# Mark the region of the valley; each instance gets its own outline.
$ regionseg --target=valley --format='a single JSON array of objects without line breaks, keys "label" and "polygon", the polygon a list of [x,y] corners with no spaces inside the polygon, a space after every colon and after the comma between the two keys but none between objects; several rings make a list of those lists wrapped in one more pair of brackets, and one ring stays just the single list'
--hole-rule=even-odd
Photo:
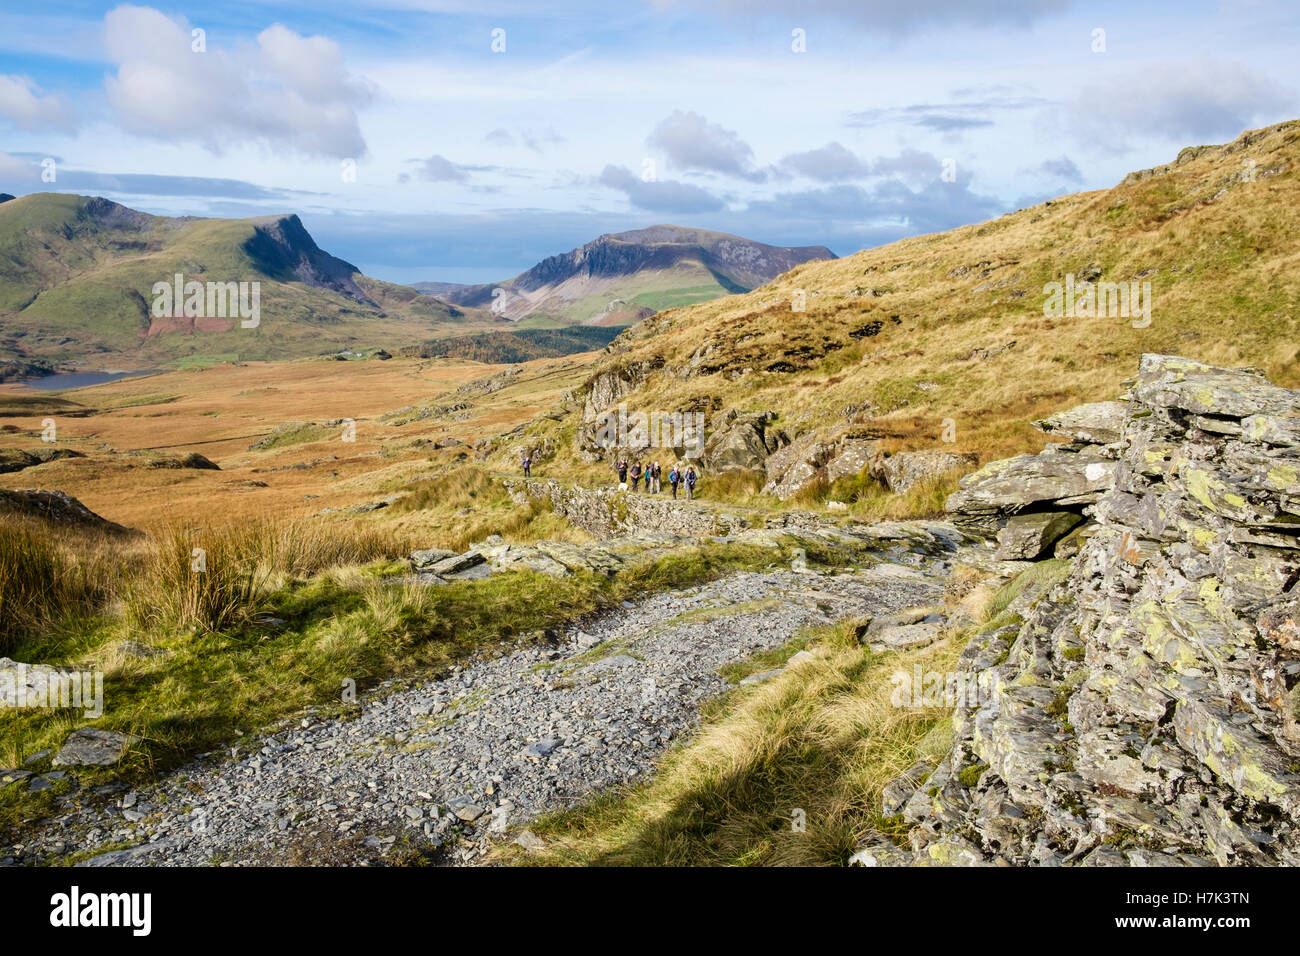
[{"label": "valley", "polygon": [[[1290,121],[1189,151],[1104,190],[1067,195],[981,223],[834,258],[790,248],[776,275],[716,272],[717,298],[663,227],[604,237],[515,280],[516,314],[493,314],[490,287],[403,288],[377,283],[319,249],[296,220],[162,221],[101,200],[36,194],[0,204],[0,215],[50,218],[0,235],[25,277],[0,316],[12,362],[116,369],[127,355],[152,372],[62,392],[0,384],[0,693],[86,671],[104,676],[104,714],[93,721],[67,708],[6,707],[0,715],[0,861],[7,865],[1294,865],[1300,858],[1296,764],[1300,461],[1296,180],[1300,124]],[[292,309],[267,306],[258,329],[147,326],[125,291],[199,246],[241,256]],[[1050,307],[1051,288],[1150,282],[1149,316]],[[619,483],[617,460],[698,468],[691,499]],[[700,445],[600,428],[613,412],[704,422]],[[601,297],[617,293],[649,310],[616,334],[584,325]],[[892,697],[900,673],[941,689],[978,679],[988,698]],[[599,280],[601,262],[667,255],[635,289]],[[695,257],[736,238],[701,230],[686,243]],[[268,336],[263,350],[228,352],[246,330]]]}]

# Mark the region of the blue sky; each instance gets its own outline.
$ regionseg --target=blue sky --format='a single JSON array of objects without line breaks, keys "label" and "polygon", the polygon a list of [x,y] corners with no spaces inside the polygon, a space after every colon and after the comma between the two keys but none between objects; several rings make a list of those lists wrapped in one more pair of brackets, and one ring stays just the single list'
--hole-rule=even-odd
[{"label": "blue sky", "polygon": [[724,230],[778,245],[826,244],[837,254],[980,220],[1066,192],[1112,186],[1131,170],[1170,161],[1184,145],[1227,141],[1246,129],[1300,116],[1300,5],[1291,0],[1088,4],[1069,0],[790,0],[482,2],[459,0],[109,4],[49,0],[24,6],[8,1],[0,12],[0,189],[20,195],[44,189],[103,195],[136,208],[171,215],[251,216],[296,211],[322,247],[391,282],[498,280],[601,234],[665,222]]}]

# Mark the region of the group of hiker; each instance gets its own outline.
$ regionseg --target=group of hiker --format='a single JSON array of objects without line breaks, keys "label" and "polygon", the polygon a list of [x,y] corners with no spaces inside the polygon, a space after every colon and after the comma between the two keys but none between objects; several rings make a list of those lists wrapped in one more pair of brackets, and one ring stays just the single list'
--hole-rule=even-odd
[{"label": "group of hiker", "polygon": [[[643,464],[638,460],[630,464],[625,458],[618,460],[615,466],[621,488],[630,487],[633,492],[639,490],[643,481],[645,493],[656,494],[662,491],[661,477],[662,471],[659,461],[654,461]],[[668,472],[667,478],[674,500],[678,495],[679,487],[684,489],[687,499],[693,499],[698,477],[697,473],[693,465],[681,466],[674,463]],[[532,455],[526,451],[520,458],[520,467],[525,477],[531,477]]]},{"label": "group of hiker", "polygon": [[[618,475],[620,486],[627,486],[636,491],[644,480],[644,492],[652,494],[662,491],[661,478],[662,472],[660,464],[657,460],[643,464],[638,460],[629,464],[626,459],[619,459],[615,466]],[[693,499],[698,476],[694,466],[689,465],[684,468],[674,463],[666,476],[674,499],[678,496],[679,486],[684,487],[687,499]]]}]

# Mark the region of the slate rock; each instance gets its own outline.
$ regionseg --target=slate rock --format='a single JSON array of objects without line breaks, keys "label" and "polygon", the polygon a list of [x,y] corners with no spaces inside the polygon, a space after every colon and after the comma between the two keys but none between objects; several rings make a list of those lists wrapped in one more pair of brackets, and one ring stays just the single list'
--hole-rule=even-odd
[{"label": "slate rock", "polygon": [[140,741],[138,736],[93,728],[81,728],[71,733],[51,762],[56,766],[107,766],[117,763],[131,745]]}]

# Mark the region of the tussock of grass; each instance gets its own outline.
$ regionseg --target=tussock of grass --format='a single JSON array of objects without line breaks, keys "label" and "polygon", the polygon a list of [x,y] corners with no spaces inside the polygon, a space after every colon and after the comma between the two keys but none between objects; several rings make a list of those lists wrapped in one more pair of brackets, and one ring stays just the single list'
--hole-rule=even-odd
[{"label": "tussock of grass", "polygon": [[381,526],[342,526],[307,520],[283,521],[259,517],[210,528],[191,529],[178,522],[162,525],[153,535],[154,546],[121,591],[128,623],[142,630],[186,628],[214,631],[231,625],[259,607],[275,575],[308,576],[329,568],[360,564],[382,558],[395,558],[409,550],[408,543]]},{"label": "tussock of grass", "polygon": [[131,549],[119,539],[109,540],[96,533],[71,531],[53,537],[42,524],[13,517],[0,518],[0,656],[10,652],[23,636],[71,617],[90,613],[103,604],[114,586],[119,562],[110,558],[110,550]]}]

